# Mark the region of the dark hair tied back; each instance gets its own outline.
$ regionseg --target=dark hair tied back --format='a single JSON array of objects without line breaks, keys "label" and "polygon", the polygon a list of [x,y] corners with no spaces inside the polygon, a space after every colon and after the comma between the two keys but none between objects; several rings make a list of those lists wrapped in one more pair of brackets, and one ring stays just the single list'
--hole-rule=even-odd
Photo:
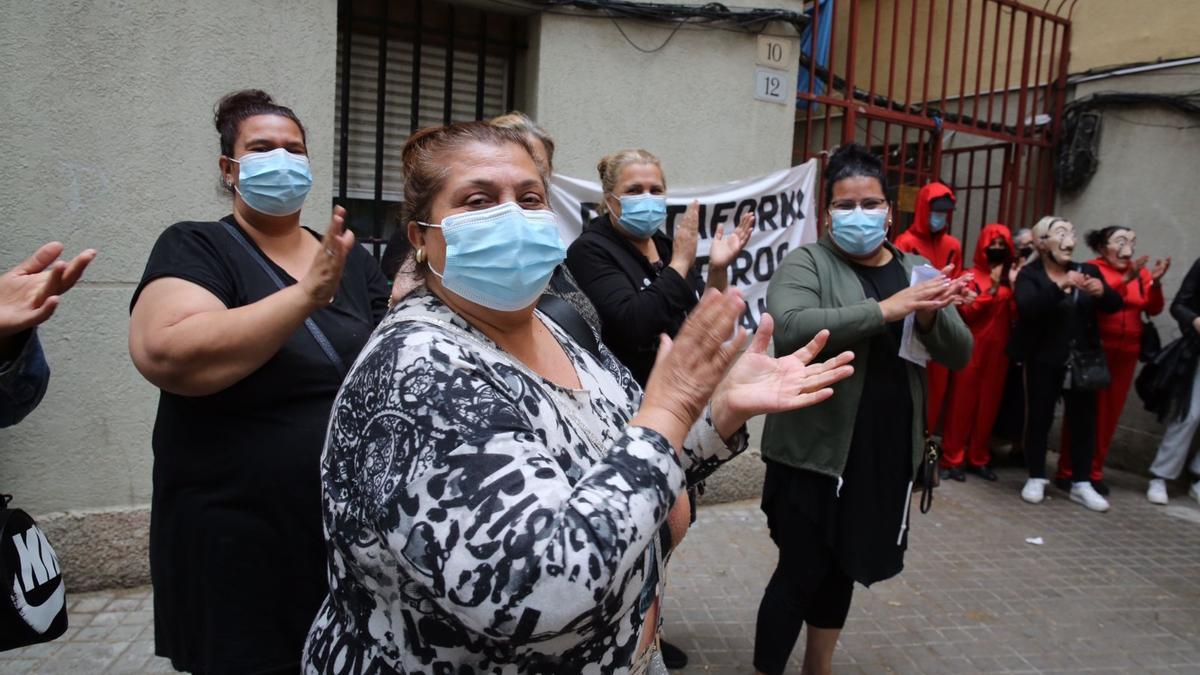
[{"label": "dark hair tied back", "polygon": [[860,177],[874,178],[878,180],[885,196],[889,193],[883,165],[880,159],[863,146],[855,142],[838,148],[830,157],[825,168],[825,204],[830,203],[834,184],[845,179]]},{"label": "dark hair tied back", "polygon": [[1118,231],[1129,229],[1123,226],[1111,225],[1098,230],[1089,230],[1085,236],[1085,242],[1088,247],[1098,254],[1102,254],[1113,234]]},{"label": "dark hair tied back", "polygon": [[243,121],[257,115],[278,115],[290,119],[299,127],[302,138],[307,144],[305,128],[298,117],[290,108],[276,104],[270,95],[260,89],[246,89],[227,94],[218,101],[214,109],[214,124],[220,136],[220,147],[222,155],[232,157],[235,144]]}]

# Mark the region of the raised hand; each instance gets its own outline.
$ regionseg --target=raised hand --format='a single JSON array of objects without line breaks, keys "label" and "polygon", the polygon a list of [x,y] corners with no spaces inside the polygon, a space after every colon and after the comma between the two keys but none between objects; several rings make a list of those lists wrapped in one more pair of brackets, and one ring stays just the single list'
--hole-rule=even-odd
[{"label": "raised hand", "polygon": [[50,318],[59,304],[61,296],[73,287],[96,256],[96,251],[92,249],[85,250],[69,262],[58,260],[65,247],[60,242],[51,242],[42,246],[30,257],[0,277],[0,339],[21,333],[42,323]]},{"label": "raised hand", "polygon": [[646,386],[641,409],[630,423],[658,430],[678,449],[691,426],[699,416],[725,374],[740,352],[746,340],[746,331],[736,324],[746,306],[739,291],[731,288],[723,292],[709,288],[689,316],[674,339],[662,335],[655,364]]},{"label": "raised hand", "polygon": [[710,268],[723,268],[728,267],[747,244],[751,235],[755,218],[753,212],[747,212],[742,216],[733,232],[726,237],[723,224],[717,228],[710,248],[709,261]]},{"label": "raised hand", "polygon": [[699,217],[699,201],[693,201],[687,208],[683,216],[676,225],[674,234],[672,256],[669,266],[682,276],[686,278],[695,260],[698,239]]},{"label": "raised hand", "polygon": [[1132,260],[1131,260],[1128,268],[1124,276],[1126,281],[1131,281],[1137,278],[1142,270],[1149,261],[1149,256],[1144,255]]},{"label": "raised hand", "polygon": [[314,257],[308,271],[300,281],[309,296],[314,308],[324,307],[332,302],[339,286],[346,259],[354,245],[355,238],[353,232],[346,229],[344,223],[346,210],[340,206],[335,206],[329,227],[321,242],[321,248]]},{"label": "raised hand", "polygon": [[853,367],[848,365],[854,358],[853,352],[846,351],[820,363],[811,363],[824,348],[829,336],[829,330],[822,330],[806,345],[789,356],[774,358],[766,353],[773,333],[774,321],[770,314],[764,314],[748,349],[736,362],[722,381],[713,396],[711,409],[715,429],[727,439],[750,418],[759,415],[803,408],[818,404],[833,395],[832,385],[853,374]]},{"label": "raised hand", "polygon": [[1156,260],[1151,271],[1151,276],[1153,281],[1160,281],[1169,269],[1171,265],[1171,257],[1166,257],[1168,258]]}]

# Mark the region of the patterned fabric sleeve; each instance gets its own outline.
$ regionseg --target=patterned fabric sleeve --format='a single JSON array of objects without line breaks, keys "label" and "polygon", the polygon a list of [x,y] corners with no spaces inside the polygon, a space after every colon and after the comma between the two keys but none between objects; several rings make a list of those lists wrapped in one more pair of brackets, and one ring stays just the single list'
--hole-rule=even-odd
[{"label": "patterned fabric sleeve", "polygon": [[[336,406],[330,441],[331,452],[346,454],[334,471],[344,477],[346,494],[367,489],[359,508],[395,560],[397,576],[417,583],[420,594],[455,622],[486,638],[516,644],[559,638],[572,642],[585,640],[628,613],[636,601],[648,547],[684,484],[685,474],[678,458],[661,435],[635,426],[619,429],[607,454],[583,472],[546,448],[547,430],[564,431],[563,414],[502,365],[483,363],[479,354],[435,330],[398,327],[383,331],[381,344],[372,346],[347,382]],[[386,396],[380,396],[379,373],[387,373]]]},{"label": "patterned fabric sleeve", "polygon": [[748,432],[745,425],[738,429],[728,441],[721,438],[712,421],[711,405],[708,405],[699,421],[694,424],[684,442],[683,455],[688,485],[693,485],[704,480],[724,464],[743,452],[748,446]]}]

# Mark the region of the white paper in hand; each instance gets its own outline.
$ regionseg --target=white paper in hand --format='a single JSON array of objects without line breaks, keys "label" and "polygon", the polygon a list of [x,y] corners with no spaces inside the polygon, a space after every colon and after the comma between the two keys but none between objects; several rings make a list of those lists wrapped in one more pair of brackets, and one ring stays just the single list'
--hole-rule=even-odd
[{"label": "white paper in hand", "polygon": [[[905,317],[902,336],[898,356],[922,367],[926,366],[931,357],[915,328],[915,312]],[[941,272],[928,264],[915,267],[912,271],[910,281],[910,287],[935,279]]]}]

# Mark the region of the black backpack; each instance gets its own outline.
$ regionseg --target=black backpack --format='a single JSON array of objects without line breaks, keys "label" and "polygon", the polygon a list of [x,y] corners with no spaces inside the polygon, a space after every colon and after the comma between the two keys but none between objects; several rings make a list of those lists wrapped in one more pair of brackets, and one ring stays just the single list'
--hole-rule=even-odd
[{"label": "black backpack", "polygon": [[68,627],[65,588],[57,556],[42,531],[25,511],[7,507],[12,496],[0,494],[0,651],[50,641],[62,635]]}]

